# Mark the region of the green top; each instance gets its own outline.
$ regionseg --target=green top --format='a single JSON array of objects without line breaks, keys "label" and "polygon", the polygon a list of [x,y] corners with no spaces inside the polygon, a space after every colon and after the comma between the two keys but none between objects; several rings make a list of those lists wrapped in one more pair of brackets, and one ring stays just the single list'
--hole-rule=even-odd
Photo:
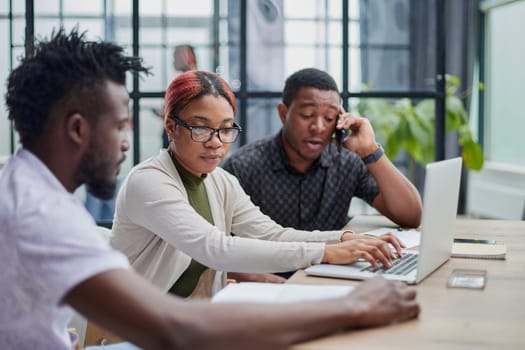
[{"label": "green top", "polygon": [[[204,218],[211,224],[213,225],[214,223],[206,190],[203,182],[207,175],[206,173],[200,177],[195,176],[189,172],[172,156],[173,162],[181,178],[188,195],[189,204]],[[188,297],[194,290],[203,271],[209,268],[194,260],[193,258],[189,266],[175,283],[169,290],[168,292],[182,297]]]}]

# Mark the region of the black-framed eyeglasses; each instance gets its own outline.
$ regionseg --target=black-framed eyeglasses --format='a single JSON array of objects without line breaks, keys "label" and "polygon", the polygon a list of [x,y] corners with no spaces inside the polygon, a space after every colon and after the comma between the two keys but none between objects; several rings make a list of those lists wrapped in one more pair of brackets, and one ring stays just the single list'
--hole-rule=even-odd
[{"label": "black-framed eyeglasses", "polygon": [[198,142],[204,143],[210,141],[213,137],[216,132],[220,141],[224,143],[232,143],[236,141],[242,129],[239,125],[234,122],[233,127],[219,128],[214,128],[205,126],[189,125],[175,116],[171,116],[175,123],[189,130],[193,141]]}]

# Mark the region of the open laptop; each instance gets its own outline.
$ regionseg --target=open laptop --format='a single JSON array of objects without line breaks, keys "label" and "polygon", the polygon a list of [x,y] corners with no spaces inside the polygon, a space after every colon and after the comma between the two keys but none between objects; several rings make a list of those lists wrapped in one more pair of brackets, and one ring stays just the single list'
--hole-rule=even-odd
[{"label": "open laptop", "polygon": [[338,265],[326,264],[314,265],[304,270],[307,275],[353,279],[360,280],[370,278],[379,274],[388,279],[403,281],[409,284],[417,284],[449,259],[453,243],[459,193],[462,161],[460,157],[427,164],[423,198],[423,207],[421,231],[421,240],[418,252],[405,250],[402,258],[394,260],[394,266],[389,269],[383,269],[373,270],[369,262],[361,261],[347,265]]}]

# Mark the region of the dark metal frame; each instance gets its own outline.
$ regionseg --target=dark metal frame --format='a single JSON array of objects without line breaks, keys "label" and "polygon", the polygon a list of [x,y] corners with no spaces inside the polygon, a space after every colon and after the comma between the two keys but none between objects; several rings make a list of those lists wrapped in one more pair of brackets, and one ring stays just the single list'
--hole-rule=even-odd
[{"label": "dark metal frame", "polygon": [[[13,40],[13,0],[10,0],[9,3],[9,45],[11,53],[10,52],[9,59],[9,66],[10,72],[14,67],[14,62],[13,58],[12,51],[14,47]],[[12,155],[15,151],[15,145],[14,124],[11,120],[10,125],[10,151]]]},{"label": "dark metal frame", "polygon": [[[133,102],[132,112],[133,126],[133,156],[134,164],[138,163],[140,159],[140,122],[139,118],[140,108],[140,101],[141,97],[139,93],[139,77],[138,73],[133,73],[133,89],[130,95],[130,97]],[[132,15],[132,28],[133,32],[132,37],[132,51],[134,56],[139,56],[139,30],[140,26],[139,11],[139,0],[133,0]]]},{"label": "dark metal frame", "polygon": [[435,108],[435,160],[439,161],[445,159],[445,137],[446,85],[445,75],[446,73],[446,45],[445,28],[445,1],[438,0],[436,3],[436,52],[437,56],[436,63],[436,88],[435,97],[436,101]]},{"label": "dark metal frame", "polygon": [[[479,10],[480,21],[479,22],[479,40],[478,44],[479,70],[479,81],[485,82],[485,29],[486,31],[485,22],[486,15],[484,11]],[[478,139],[481,146],[484,150],[485,144],[484,145],[485,126],[485,111],[484,107],[485,103],[485,93],[484,89],[480,89],[479,94],[478,111]],[[523,219],[525,220],[525,206]]]}]

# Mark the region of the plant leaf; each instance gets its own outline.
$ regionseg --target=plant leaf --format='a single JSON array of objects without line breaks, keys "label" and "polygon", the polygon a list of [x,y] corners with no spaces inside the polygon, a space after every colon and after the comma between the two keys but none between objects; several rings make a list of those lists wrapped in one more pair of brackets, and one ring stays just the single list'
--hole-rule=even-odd
[{"label": "plant leaf", "polygon": [[388,138],[387,137],[384,145],[383,145],[385,153],[389,159],[394,159],[396,158],[401,146],[400,142],[399,142],[395,133],[392,133]]},{"label": "plant leaf", "polygon": [[460,126],[458,130],[459,137],[458,142],[461,146],[468,142],[473,141],[472,133],[468,124],[463,124],[465,125]]},{"label": "plant leaf", "polygon": [[470,141],[463,144],[462,149],[462,157],[466,165],[469,169],[478,171],[482,169],[484,163],[483,152],[480,146],[476,141]]},{"label": "plant leaf", "polygon": [[435,101],[432,99],[424,99],[416,105],[415,110],[416,115],[420,117],[420,119],[425,120],[427,124],[428,125],[429,125],[433,128],[434,123],[435,107]]},{"label": "plant leaf", "polygon": [[458,97],[454,96],[450,96],[446,98],[446,130],[447,132],[451,130],[457,130],[461,125],[467,121],[467,114],[462,101]]},{"label": "plant leaf", "polygon": [[447,96],[450,96],[455,95],[461,84],[460,79],[456,76],[448,74],[445,75],[446,83],[446,92]]},{"label": "plant leaf", "polygon": [[[415,105],[411,99],[405,98],[399,99],[393,105],[388,99],[378,98],[361,99],[358,108],[361,115],[368,117],[372,124],[378,140],[384,142],[383,146],[388,157],[392,159],[396,158],[399,152],[403,149],[416,162],[423,165],[434,160],[435,118],[435,99],[424,99]],[[446,75],[446,109],[445,113],[446,133],[453,131],[458,132],[458,143],[462,150],[462,154],[466,167],[473,170],[480,170],[483,165],[483,152],[480,146],[474,139],[468,123],[468,115],[462,99],[456,95],[461,85],[459,77],[451,75]],[[467,96],[471,91],[467,90],[461,94]],[[479,83],[477,88],[482,89],[484,84]]]},{"label": "plant leaf", "polygon": [[449,84],[454,85],[459,87],[461,84],[459,77],[456,76],[451,74],[445,74],[446,80]]}]

